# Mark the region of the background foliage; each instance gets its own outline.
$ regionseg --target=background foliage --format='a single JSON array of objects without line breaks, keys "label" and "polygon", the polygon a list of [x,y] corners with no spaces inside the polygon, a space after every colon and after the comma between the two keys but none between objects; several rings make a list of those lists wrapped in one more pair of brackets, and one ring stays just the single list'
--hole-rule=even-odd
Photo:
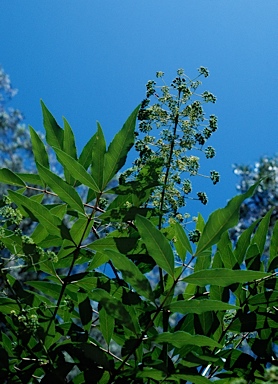
[{"label": "background foliage", "polygon": [[[147,100],[152,96],[158,100],[151,105],[146,100],[134,110],[107,148],[101,124],[78,156],[73,132],[66,119],[62,129],[42,101],[42,109],[47,145],[52,148],[63,170],[63,175],[53,171],[45,143],[33,128],[29,128],[37,173],[28,173],[4,167],[0,171],[0,181],[13,187],[1,200],[1,276],[3,288],[0,299],[1,345],[0,377],[3,382],[32,383],[64,382],[77,383],[188,383],[207,383],[213,379],[221,383],[236,382],[266,382],[265,368],[276,363],[277,323],[277,225],[271,226],[272,209],[245,228],[233,241],[228,231],[238,224],[241,204],[252,199],[259,187],[259,181],[228,202],[227,206],[212,213],[206,223],[200,214],[194,230],[189,233],[179,210],[184,207],[184,197],[190,193],[190,182],[184,182],[184,172],[190,177],[198,175],[199,159],[189,151],[204,151],[206,157],[214,152],[205,144],[215,129],[216,117],[204,118],[203,103],[216,101],[210,91],[197,95],[198,81],[189,79],[180,70],[171,86],[157,89],[155,82],[147,83]],[[140,122],[140,133],[135,142],[139,157],[133,168],[121,176],[119,186],[111,188],[110,182],[122,168],[135,139],[134,135],[137,115]],[[16,279],[12,273],[15,268],[37,274],[35,279],[26,274],[23,282]],[[26,217],[33,223],[31,233],[25,233],[21,224]],[[162,133],[159,139],[150,139],[150,131],[156,124]],[[266,237],[270,232],[269,257],[264,259]],[[204,191],[196,197],[205,204],[206,196]],[[218,181],[219,175],[215,172],[209,176],[213,182]],[[208,71],[201,66],[199,74],[207,77]],[[45,196],[55,196],[55,202],[44,201]],[[80,194],[80,186],[87,192]],[[156,270],[157,279],[151,279]]]}]

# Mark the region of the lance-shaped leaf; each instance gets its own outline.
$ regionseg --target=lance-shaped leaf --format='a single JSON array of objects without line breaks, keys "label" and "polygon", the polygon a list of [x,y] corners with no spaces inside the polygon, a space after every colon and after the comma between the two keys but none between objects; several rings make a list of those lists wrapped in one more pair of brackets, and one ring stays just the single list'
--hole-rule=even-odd
[{"label": "lance-shaped leaf", "polygon": [[193,335],[183,331],[178,331],[173,333],[165,332],[156,336],[152,338],[152,340],[158,343],[162,343],[163,342],[168,343],[178,348],[180,348],[184,346],[185,345],[193,345],[203,347],[207,346],[210,347],[222,348],[221,344],[218,343],[212,339],[208,337],[200,335]]},{"label": "lance-shaped leaf", "polygon": [[84,213],[84,207],[82,201],[80,197],[74,188],[68,184],[62,179],[46,168],[39,164],[36,164],[40,175],[43,180],[58,196],[61,200],[65,202],[71,207],[79,212]]},{"label": "lance-shaped leaf", "polygon": [[135,328],[131,317],[129,313],[122,303],[122,302],[117,299],[104,290],[99,288],[93,290],[90,294],[91,299],[101,304],[102,307],[106,310],[107,314],[120,321],[124,325],[132,331],[135,332]]},{"label": "lance-shaped leaf", "polygon": [[80,155],[79,159],[79,163],[87,170],[90,165],[91,165],[92,161],[92,152],[94,148],[95,144],[95,140],[97,133],[95,133],[86,144],[83,149]]},{"label": "lance-shaped leaf", "polygon": [[47,168],[49,168],[49,161],[47,152],[45,146],[43,142],[39,136],[31,126],[29,126],[31,139],[32,145],[32,149],[35,159],[36,163],[40,163],[41,164]]},{"label": "lance-shaped leaf", "polygon": [[154,300],[154,296],[149,282],[147,278],[141,272],[137,266],[130,260],[124,255],[112,250],[106,250],[105,252],[109,257],[116,268],[121,271],[122,274],[125,281],[131,285],[138,294],[150,300]]},{"label": "lance-shaped leaf", "polygon": [[99,310],[99,324],[100,330],[108,346],[110,342],[114,331],[115,321],[115,320],[112,316],[108,315],[104,307]]},{"label": "lance-shaped leaf", "polygon": [[163,269],[167,272],[172,276],[174,276],[174,255],[171,247],[169,243],[165,237],[149,220],[144,217],[140,215],[136,215],[136,225],[144,243],[146,246],[149,254],[155,261],[159,267]]},{"label": "lance-shaped leaf", "polygon": [[278,264],[278,220],[275,224],[272,235],[270,244],[269,257],[269,266],[268,270],[271,271],[277,268]]},{"label": "lance-shaped leaf", "polygon": [[182,313],[180,314],[193,313],[200,314],[209,311],[220,311],[232,309],[239,309],[239,307],[225,303],[221,301],[215,300],[206,300],[208,299],[201,300],[197,300],[193,299],[195,300],[180,300],[173,303],[166,307],[168,308],[173,312]]},{"label": "lance-shaped leaf", "polygon": [[32,216],[47,230],[49,234],[56,235],[56,237],[59,233],[59,228],[61,225],[61,221],[58,217],[53,215],[49,210],[39,203],[24,196],[18,193],[13,191],[9,191],[9,196],[14,203],[19,207],[19,209],[23,208],[23,212],[27,213]]},{"label": "lance-shaped leaf", "polygon": [[58,148],[54,148],[60,162],[64,167],[64,168],[68,170],[74,178],[95,191],[99,192],[99,188],[98,188],[97,184],[93,178],[79,162],[72,157],[67,154],[63,151]]},{"label": "lance-shaped leaf", "polygon": [[244,194],[237,196],[230,200],[225,208],[218,209],[210,215],[208,220],[205,226],[202,234],[198,243],[197,248],[195,255],[197,256],[204,250],[217,243],[219,240],[223,232],[236,225],[238,221],[239,217],[239,210],[240,206],[245,199],[252,196],[260,181],[255,184]]},{"label": "lance-shaped leaf", "polygon": [[19,177],[26,183],[44,187],[44,184],[41,179],[39,175],[37,174],[17,173],[16,175]]},{"label": "lance-shaped leaf", "polygon": [[[65,118],[63,118],[64,124],[64,128],[63,147],[63,151],[70,156],[76,160],[77,158],[77,153],[74,135],[72,130],[69,124]],[[74,185],[75,180],[73,176],[70,171],[65,166],[64,171],[64,172],[66,180],[70,185]]]},{"label": "lance-shaped leaf", "polygon": [[0,183],[17,186],[26,187],[26,186],[23,180],[17,175],[10,170],[6,168],[2,168],[1,170],[0,168]]},{"label": "lance-shaped leaf", "polygon": [[97,125],[97,133],[95,136],[95,140],[94,147],[92,151],[92,160],[91,173],[98,186],[99,190],[103,190],[105,186],[104,184],[103,186],[104,163],[104,159],[106,151],[106,144],[103,132],[100,124],[98,122]]},{"label": "lance-shaped leaf", "polygon": [[225,287],[235,283],[245,283],[250,282],[264,278],[270,275],[269,273],[259,271],[245,270],[233,270],[222,268],[216,268],[209,270],[201,270],[188,276],[183,279],[183,281],[203,287],[207,285],[215,285]]},{"label": "lance-shaped leaf", "polygon": [[63,147],[63,140],[64,132],[63,130],[58,124],[53,116],[47,108],[42,100],[41,99],[41,103],[43,115],[43,121],[44,127],[46,131],[46,140],[48,144],[52,147],[57,147],[62,149]]},{"label": "lance-shaped leaf", "polygon": [[178,254],[182,261],[184,261],[186,256],[186,252],[188,252],[191,254],[193,253],[192,250],[189,240],[184,230],[181,225],[177,222],[174,225],[175,232],[175,236],[176,240],[174,244]]},{"label": "lance-shaped leaf", "polygon": [[261,219],[258,219],[249,226],[240,236],[237,242],[234,252],[235,257],[239,265],[243,262],[246,252],[246,251],[250,244],[250,239],[253,232],[258,223]]},{"label": "lance-shaped leaf", "polygon": [[136,121],[137,114],[140,107],[139,105],[132,113],[127,120],[120,131],[116,134],[114,138],[110,144],[104,158],[104,168],[103,187],[105,187],[118,171],[122,168],[125,163],[127,155],[129,151],[133,145],[134,141],[134,133]]},{"label": "lance-shaped leaf", "polygon": [[274,208],[273,208],[268,211],[268,212],[262,219],[258,226],[254,235],[252,239],[251,244],[257,244],[260,254],[261,255],[263,254],[264,250],[265,243],[270,221],[271,216]]}]

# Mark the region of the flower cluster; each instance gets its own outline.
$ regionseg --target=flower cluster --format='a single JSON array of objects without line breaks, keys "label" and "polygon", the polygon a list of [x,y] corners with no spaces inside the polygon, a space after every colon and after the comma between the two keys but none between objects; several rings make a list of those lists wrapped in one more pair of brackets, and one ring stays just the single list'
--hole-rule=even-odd
[{"label": "flower cluster", "polygon": [[[121,179],[121,184],[136,178],[142,167],[152,163],[153,159],[159,160],[162,164],[160,180],[161,185],[154,189],[148,201],[148,205],[159,209],[170,217],[180,218],[180,209],[186,205],[187,195],[192,192],[192,182],[184,178],[185,174],[192,176],[199,175],[200,157],[188,152],[193,151],[202,151],[207,159],[213,158],[216,152],[212,146],[204,147],[207,141],[217,129],[217,118],[214,114],[206,118],[203,108],[203,104],[210,102],[215,104],[216,98],[210,91],[204,91],[201,95],[196,93],[197,88],[201,86],[200,76],[208,77],[209,73],[205,67],[200,67],[198,76],[192,80],[185,75],[183,69],[179,69],[176,76],[169,87],[164,81],[164,73],[160,71],[156,73],[156,77],[164,83],[158,86],[155,80],[148,81],[146,87],[146,97],[142,102],[138,115],[139,126],[135,136],[135,148],[140,155],[135,161],[133,167],[122,174]],[[208,201],[205,192],[199,192],[198,198],[204,205]],[[219,180],[219,174],[213,170],[210,177],[215,185]],[[157,128],[159,131],[158,135],[154,132]]]}]

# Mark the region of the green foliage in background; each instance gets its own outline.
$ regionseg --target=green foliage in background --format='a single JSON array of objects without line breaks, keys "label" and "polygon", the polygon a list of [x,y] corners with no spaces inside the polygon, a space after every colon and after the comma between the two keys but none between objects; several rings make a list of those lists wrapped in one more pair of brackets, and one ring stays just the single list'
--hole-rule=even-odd
[{"label": "green foliage in background", "polygon": [[[165,151],[161,142],[156,142],[158,152],[143,156],[147,143],[142,138],[139,160],[129,174],[121,177],[119,187],[111,188],[108,184],[122,168],[134,143],[136,120],[158,122],[157,116],[152,117],[145,103],[134,110],[107,148],[101,124],[78,156],[73,132],[66,119],[62,129],[42,102],[42,109],[47,144],[53,149],[65,175],[58,175],[51,170],[47,147],[34,129],[30,129],[37,174],[16,173],[7,168],[0,169],[0,182],[15,187],[1,201],[1,221],[0,236],[3,253],[0,268],[2,290],[0,300],[0,378],[3,383],[135,383],[208,383],[213,379],[219,383],[246,382],[265,383],[265,367],[277,362],[277,307],[278,289],[276,274],[278,255],[277,225],[273,228],[268,259],[262,259],[272,211],[267,212],[243,232],[234,244],[230,239],[228,230],[238,224],[240,205],[255,193],[259,181],[244,193],[230,200],[226,207],[212,213],[206,223],[200,214],[194,230],[190,234],[177,215],[184,204],[171,200],[171,193],[183,183],[181,172],[197,175],[198,164],[187,152],[204,144],[201,138],[210,126],[211,117],[206,126],[201,104],[216,99],[210,92],[203,92],[197,110],[201,114],[196,121],[192,98],[196,96],[191,82],[181,71],[168,91],[177,92],[178,99],[187,104],[182,108],[167,106],[167,133]],[[15,268],[37,274],[37,279],[20,281],[12,275]],[[35,225],[28,237],[22,230],[20,222],[27,216]],[[177,148],[187,131],[192,147]],[[44,203],[44,196],[56,196],[55,204]],[[208,75],[207,69],[200,67],[200,75]],[[86,189],[86,197],[79,195],[80,188]],[[215,173],[211,175],[213,183],[220,177]],[[158,271],[156,279],[152,279],[154,271]],[[179,155],[183,163],[179,169]]]}]

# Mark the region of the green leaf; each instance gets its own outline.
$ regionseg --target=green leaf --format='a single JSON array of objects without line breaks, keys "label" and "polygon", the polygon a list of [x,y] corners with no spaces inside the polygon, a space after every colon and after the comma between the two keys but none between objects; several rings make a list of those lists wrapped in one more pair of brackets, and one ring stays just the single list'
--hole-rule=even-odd
[{"label": "green leaf", "polygon": [[184,278],[183,281],[203,287],[207,285],[217,285],[223,287],[225,287],[235,283],[245,283],[250,282],[264,278],[270,274],[268,273],[259,271],[245,270],[233,270],[222,268],[217,268],[209,270],[202,270],[192,274]]},{"label": "green leaf", "polygon": [[16,175],[22,179],[25,182],[29,184],[34,184],[32,185],[44,187],[44,184],[41,179],[39,175],[38,174],[34,174],[28,173],[29,174],[23,173],[17,173]]},{"label": "green leaf", "polygon": [[107,314],[120,321],[124,325],[132,331],[136,332],[132,319],[129,313],[122,303],[122,302],[117,299],[104,290],[99,288],[92,290],[90,295],[91,299],[95,301],[100,303],[102,307],[106,310]]},{"label": "green leaf", "polygon": [[176,240],[174,243],[176,249],[179,256],[183,262],[185,262],[184,261],[186,257],[186,252],[189,252],[192,256],[193,251],[188,238],[182,226],[177,222],[175,222],[174,226],[175,232],[175,236]]},{"label": "green leaf", "polygon": [[141,272],[135,264],[124,255],[119,253],[112,250],[106,250],[105,253],[109,258],[117,269],[121,271],[122,274],[125,281],[131,285],[138,294],[152,301],[154,300],[154,295],[151,288],[150,284],[148,280]]},{"label": "green leaf", "polygon": [[240,206],[245,199],[252,196],[260,181],[254,185],[244,194],[235,197],[230,200],[225,208],[218,209],[210,215],[208,220],[205,226],[198,243],[195,255],[197,256],[204,250],[217,243],[224,232],[237,224],[239,217],[239,210]]},{"label": "green leaf", "polygon": [[[63,118],[64,124],[64,128],[63,147],[63,151],[71,157],[77,160],[77,153],[74,134],[69,124],[65,118]],[[67,182],[71,185],[74,185],[75,181],[75,180],[69,169],[66,166],[64,169],[65,178]]]},{"label": "green leaf", "polygon": [[134,141],[134,133],[136,121],[137,114],[139,110],[140,106],[138,106],[132,113],[127,120],[120,131],[116,134],[114,138],[110,144],[104,158],[104,166],[103,187],[107,185],[109,182],[122,167],[125,163],[127,155],[129,151],[133,145]]},{"label": "green leaf", "polygon": [[276,291],[268,291],[261,293],[254,296],[247,300],[249,305],[259,306],[263,306],[272,307],[277,305],[278,301],[278,292]]},{"label": "green leaf", "polygon": [[26,187],[26,185],[20,176],[16,175],[15,173],[10,170],[6,168],[2,168],[1,170],[0,168],[0,183],[8,184],[9,185],[13,185],[17,186]]},{"label": "green leaf", "polygon": [[179,301],[177,301],[173,303],[168,306],[171,311],[183,314],[189,313],[193,313],[200,314],[204,312],[211,311],[220,311],[232,309],[239,309],[239,307],[225,303],[221,301],[208,299],[200,300],[193,299],[195,300],[183,301],[185,300]]},{"label": "green leaf", "polygon": [[91,165],[92,161],[92,152],[94,148],[97,134],[96,132],[90,139],[85,146],[82,151],[79,158],[79,163],[87,170],[90,165]]},{"label": "green leaf", "polygon": [[269,328],[278,329],[278,316],[267,313],[262,314],[258,314],[254,312],[249,313],[242,313],[236,318],[234,320],[229,327],[229,330],[239,332],[252,332],[257,331],[260,329],[271,329]]},{"label": "green leaf", "polygon": [[165,342],[170,344],[178,348],[180,348],[187,344],[203,347],[207,346],[210,347],[222,348],[221,344],[218,343],[212,339],[208,337],[200,335],[192,335],[188,333],[182,331],[178,331],[173,333],[165,332],[153,337],[152,336],[152,340],[158,343],[162,343]]},{"label": "green leaf", "polygon": [[99,310],[99,324],[100,330],[108,346],[110,342],[114,331],[115,321],[115,320],[112,316],[108,315],[104,307]]},{"label": "green leaf", "polygon": [[277,268],[278,264],[278,221],[276,221],[273,231],[270,243],[269,258],[269,266],[268,271],[272,271]]},{"label": "green leaf", "polygon": [[32,149],[35,159],[36,163],[40,163],[41,164],[47,168],[49,168],[49,161],[47,152],[45,146],[43,142],[39,136],[31,126],[29,126],[31,139],[32,143]]},{"label": "green leaf", "polygon": [[172,276],[174,276],[174,256],[173,252],[169,243],[165,237],[149,220],[142,216],[136,214],[136,225],[144,243],[146,246],[149,254],[155,261],[159,267],[163,269],[167,272]]},{"label": "green leaf", "polygon": [[71,207],[81,213],[85,213],[83,204],[80,197],[74,188],[68,184],[58,176],[46,168],[39,164],[37,164],[38,170],[41,177],[46,183],[58,196],[61,200],[65,202]]},{"label": "green leaf", "polygon": [[237,242],[234,252],[235,257],[239,265],[243,262],[246,252],[246,251],[250,244],[250,239],[252,234],[260,219],[259,219],[252,223],[250,227],[245,230],[240,236]]},{"label": "green leaf", "polygon": [[78,307],[79,309],[80,319],[83,326],[88,326],[84,328],[89,331],[89,330],[91,326],[93,312],[92,309],[90,302],[90,300],[87,296],[84,300],[79,303]]},{"label": "green leaf", "polygon": [[41,99],[41,103],[43,115],[43,121],[44,127],[46,131],[46,140],[48,144],[52,147],[57,147],[62,149],[63,147],[63,140],[64,132],[62,128],[58,125],[55,119],[45,105]]},{"label": "green leaf", "polygon": [[229,237],[228,231],[227,231],[222,234],[222,235],[217,245],[217,249],[220,253],[221,258],[224,266],[224,268],[231,269],[239,269],[239,266],[232,250],[232,246],[231,241]]},{"label": "green leaf", "polygon": [[51,282],[45,281],[28,281],[28,285],[35,288],[39,291],[42,292],[48,296],[52,297],[54,299],[58,299],[62,288],[62,286]]},{"label": "green leaf", "polygon": [[257,244],[260,254],[261,255],[263,255],[266,238],[268,231],[270,220],[274,208],[273,208],[268,211],[268,212],[262,219],[252,239],[251,244]]},{"label": "green leaf", "polygon": [[18,193],[13,191],[9,191],[9,195],[11,199],[19,208],[23,207],[23,212],[27,211],[28,215],[37,219],[40,224],[47,230],[49,234],[56,235],[56,237],[59,233],[59,229],[61,225],[61,220],[57,217],[52,214],[49,210],[39,203],[28,198]]},{"label": "green leaf", "polygon": [[100,124],[98,122],[97,125],[97,133],[95,137],[94,147],[92,153],[92,161],[91,172],[92,176],[96,182],[97,187],[98,185],[98,190],[104,191],[102,190],[107,186],[103,184],[104,164],[104,159],[106,151],[106,144],[103,132]]},{"label": "green leaf", "polygon": [[16,300],[13,300],[8,298],[0,297],[0,313],[10,315],[11,311],[15,311],[18,314],[20,310],[20,308]]},{"label": "green leaf", "polygon": [[58,148],[52,148],[54,149],[57,155],[60,162],[66,170],[70,172],[70,173],[74,178],[95,191],[100,192],[98,187],[94,179],[79,162]]}]

